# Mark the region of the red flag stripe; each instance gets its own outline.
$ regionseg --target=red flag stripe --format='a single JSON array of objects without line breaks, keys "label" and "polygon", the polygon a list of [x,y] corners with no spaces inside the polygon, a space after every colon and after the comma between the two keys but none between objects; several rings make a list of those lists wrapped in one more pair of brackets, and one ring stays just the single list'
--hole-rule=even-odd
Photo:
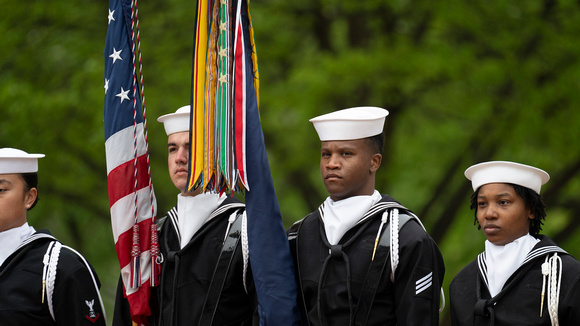
[{"label": "red flag stripe", "polygon": [[[120,165],[109,173],[108,178],[108,192],[110,205],[112,205],[122,198],[133,193],[135,189],[135,185],[133,183],[127,182],[127,175],[134,176],[134,161],[129,161]],[[137,190],[149,187],[148,164],[146,155],[144,155],[137,158]]]},{"label": "red flag stripe", "polygon": [[131,307],[131,315],[133,320],[139,320],[141,324],[147,322],[143,315],[139,314],[135,315],[133,311],[143,312],[147,312],[148,315],[150,315],[149,300],[150,287],[149,282],[145,282],[139,287],[137,291],[133,293],[129,290],[130,295],[127,295],[127,298]]},{"label": "red flag stripe", "polygon": [[[134,127],[132,126],[120,130],[112,135],[106,140],[105,145],[107,168],[107,174],[120,165],[129,162],[133,162],[134,158]],[[137,155],[139,156],[146,155],[146,146],[144,137],[137,137]],[[137,135],[143,135],[143,122],[136,125],[137,131]]]}]

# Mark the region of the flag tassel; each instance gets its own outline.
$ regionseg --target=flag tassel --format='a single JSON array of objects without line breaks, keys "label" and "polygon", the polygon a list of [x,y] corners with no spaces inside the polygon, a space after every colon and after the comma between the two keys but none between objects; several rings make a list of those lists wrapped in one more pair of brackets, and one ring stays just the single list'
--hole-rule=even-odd
[{"label": "flag tassel", "polygon": [[150,278],[151,282],[151,286],[154,287],[158,285],[160,280],[161,267],[160,262],[161,264],[161,257],[159,245],[158,240],[158,235],[156,226],[153,222],[151,225],[151,267],[151,274]]},{"label": "flag tassel", "polygon": [[131,288],[137,288],[141,285],[140,264],[139,229],[138,224],[134,224],[133,228],[132,247],[131,254],[132,258],[131,263],[131,285],[130,283]]}]

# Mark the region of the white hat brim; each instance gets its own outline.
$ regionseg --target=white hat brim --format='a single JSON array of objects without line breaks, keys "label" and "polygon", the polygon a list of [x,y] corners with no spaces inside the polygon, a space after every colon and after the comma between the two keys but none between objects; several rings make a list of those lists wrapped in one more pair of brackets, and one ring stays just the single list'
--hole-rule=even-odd
[{"label": "white hat brim", "polygon": [[190,131],[190,106],[183,106],[174,113],[167,114],[162,116],[157,119],[157,121],[163,123],[167,136],[177,132]]},{"label": "white hat brim", "polygon": [[30,154],[18,149],[10,148],[2,148],[0,151],[0,174],[25,173],[33,173],[38,172],[38,158],[42,158],[46,156],[43,154]]},{"label": "white hat brim", "polygon": [[550,178],[549,174],[543,170],[528,165],[506,161],[492,161],[474,165],[465,170],[464,174],[467,179],[471,180],[474,192],[480,187],[486,184],[495,183],[508,183],[515,184],[529,188],[540,194],[541,186],[547,182]]},{"label": "white hat brim", "polygon": [[383,132],[385,120],[389,113],[387,110],[377,107],[365,107],[358,107],[340,110],[326,114],[308,120],[313,123],[321,141],[328,141],[351,140],[367,138],[377,135]]}]

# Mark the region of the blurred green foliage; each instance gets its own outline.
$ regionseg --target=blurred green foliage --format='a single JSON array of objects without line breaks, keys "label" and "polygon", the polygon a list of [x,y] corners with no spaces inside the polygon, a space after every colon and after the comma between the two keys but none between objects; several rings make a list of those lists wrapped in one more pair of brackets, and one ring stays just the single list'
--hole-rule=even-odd
[{"label": "blurred green foliage", "polygon": [[[261,115],[273,177],[286,227],[316,208],[326,197],[318,169],[319,140],[308,118],[342,108],[364,105],[380,106],[389,109],[383,165],[377,177],[377,189],[393,196],[417,213],[441,248],[446,264],[445,291],[454,275],[483,249],[484,238],[474,225],[468,201],[472,191],[462,172],[470,165],[487,160],[510,160],[537,166],[550,172],[552,179],[542,190],[549,214],[543,231],[576,257],[580,257],[579,219],[574,216],[580,209],[580,109],[580,41],[580,4],[570,1],[457,1],[255,0],[250,3],[259,60]],[[40,204],[29,213],[29,222],[38,229],[49,228],[55,236],[84,253],[99,273],[110,320],[119,267],[116,258],[109,217],[103,131],[104,44],[107,26],[107,4],[102,1],[32,1],[0,0],[0,147],[13,147],[47,155],[40,163]],[[166,135],[155,119],[189,102],[195,1],[140,1],[139,11],[152,172],[160,213],[174,206],[176,191],[166,173]],[[442,313],[442,324],[447,326],[449,309]]]}]

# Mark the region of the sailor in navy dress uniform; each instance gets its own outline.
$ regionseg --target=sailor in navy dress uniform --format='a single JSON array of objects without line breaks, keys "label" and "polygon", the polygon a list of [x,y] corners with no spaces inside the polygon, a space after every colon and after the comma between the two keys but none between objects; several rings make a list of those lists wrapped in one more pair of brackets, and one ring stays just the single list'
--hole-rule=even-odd
[{"label": "sailor in navy dress uniform", "polygon": [[580,263],[546,236],[538,234],[546,215],[540,194],[541,186],[549,180],[549,175],[544,171],[528,165],[503,161],[491,161],[472,166],[465,171],[465,176],[471,181],[474,192],[471,199],[471,208],[475,210],[475,221],[486,237],[485,251],[456,275],[450,286],[450,298],[452,325],[580,325]]},{"label": "sailor in navy dress uniform", "polygon": [[45,156],[42,154],[29,154],[19,149],[3,148],[0,151],[0,325],[105,325],[106,318],[99,290],[100,284],[96,274],[85,258],[73,249],[59,242],[46,230],[37,231],[27,223],[27,211],[34,207],[38,199],[38,159]]},{"label": "sailor in navy dress uniform", "polygon": [[[168,137],[168,168],[171,180],[180,193],[177,197],[177,205],[170,210],[165,217],[158,220],[160,250],[163,258],[160,283],[153,291],[151,303],[153,315],[149,319],[150,325],[252,325],[258,322],[256,294],[249,264],[247,240],[245,236],[245,205],[234,197],[225,194],[192,192],[186,192],[188,171],[190,106],[183,106],[173,113],[159,117],[158,121],[163,123]],[[121,292],[123,288],[120,282],[117,293],[114,321],[113,325],[131,325],[128,304]]]},{"label": "sailor in navy dress uniform", "polygon": [[388,195],[381,195],[375,188],[375,174],[381,163],[384,138],[383,127],[388,111],[381,108],[371,107],[358,107],[338,111],[311,119],[322,143],[321,149],[320,168],[322,178],[329,195],[319,208],[291,227],[288,232],[298,274],[303,319],[303,324],[314,325],[438,325],[440,304],[441,285],[444,277],[444,264],[437,245],[426,232],[418,218],[409,210]]}]

